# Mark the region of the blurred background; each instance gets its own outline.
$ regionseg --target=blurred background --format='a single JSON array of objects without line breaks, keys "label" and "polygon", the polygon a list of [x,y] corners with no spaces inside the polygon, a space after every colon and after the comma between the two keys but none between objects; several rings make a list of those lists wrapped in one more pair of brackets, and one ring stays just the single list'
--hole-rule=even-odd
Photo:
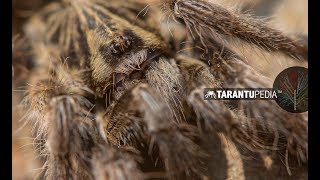
[{"label": "blurred background", "polygon": [[[23,30],[23,25],[27,19],[43,6],[50,2],[50,0],[13,0],[12,28],[13,64],[12,105],[13,105],[12,124],[12,159],[13,179],[17,180],[24,179],[35,179],[41,171],[41,164],[38,157],[34,154],[35,143],[31,137],[31,131],[32,127],[24,124],[23,115],[19,110],[19,105],[25,89],[23,85],[24,79],[28,73],[28,67],[31,66],[27,61],[28,54],[18,54],[20,48],[25,49],[30,48],[24,45]],[[249,12],[255,16],[267,18],[271,27],[284,31],[288,36],[299,37],[307,43],[308,35],[308,0],[210,0],[221,3],[227,6],[232,6],[237,5],[241,7],[241,11]],[[235,50],[241,55],[257,70],[263,74],[273,79],[285,68],[291,66],[298,65],[307,67],[307,63],[297,61],[293,61],[288,58],[281,55],[272,55],[264,53],[252,51],[252,47],[246,47],[238,48],[236,41],[234,43]],[[139,0],[144,2],[153,3],[160,1],[158,0]]]}]

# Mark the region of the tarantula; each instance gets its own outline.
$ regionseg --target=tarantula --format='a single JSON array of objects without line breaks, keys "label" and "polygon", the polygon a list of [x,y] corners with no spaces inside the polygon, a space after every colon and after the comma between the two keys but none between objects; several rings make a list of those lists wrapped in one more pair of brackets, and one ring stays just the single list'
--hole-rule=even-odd
[{"label": "tarantula", "polygon": [[[307,60],[307,47],[296,39],[287,37],[280,31],[270,28],[263,21],[224,7],[213,0],[166,0],[153,5],[131,0],[65,0],[51,3],[31,18],[25,27],[25,34],[27,41],[25,51],[31,52],[32,73],[27,79],[29,86],[22,102],[28,121],[34,126],[34,136],[38,145],[37,150],[43,161],[44,177],[48,179],[138,179],[151,178],[150,172],[165,172],[153,178],[184,179],[202,179],[215,178],[210,172],[209,163],[215,155],[208,147],[218,135],[223,135],[236,144],[237,148],[257,157],[262,153],[269,154],[275,162],[283,161],[288,173],[295,175],[289,165],[296,164],[306,167],[308,142],[307,133],[307,118],[305,114],[292,114],[281,109],[271,100],[262,100],[246,101],[242,100],[224,101],[204,100],[203,91],[204,87],[255,88],[271,87],[271,80],[257,72],[229,47],[228,41],[236,39],[270,53],[280,53],[298,60]],[[156,17],[161,14],[182,29],[174,36],[164,36]]]}]

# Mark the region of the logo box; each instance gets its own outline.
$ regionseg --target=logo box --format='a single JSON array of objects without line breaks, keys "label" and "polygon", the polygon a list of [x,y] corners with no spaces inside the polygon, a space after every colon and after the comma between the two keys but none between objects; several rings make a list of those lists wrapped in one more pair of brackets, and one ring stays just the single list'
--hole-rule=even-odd
[{"label": "logo box", "polygon": [[277,91],[272,88],[204,88],[204,99],[207,100],[237,100],[241,99],[246,100],[260,100],[262,99],[267,100],[275,100],[280,92],[282,91]]}]

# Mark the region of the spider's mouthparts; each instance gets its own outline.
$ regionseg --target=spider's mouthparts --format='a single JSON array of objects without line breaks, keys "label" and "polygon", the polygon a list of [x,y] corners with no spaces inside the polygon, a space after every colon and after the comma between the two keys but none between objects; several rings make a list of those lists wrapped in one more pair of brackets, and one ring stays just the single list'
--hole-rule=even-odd
[{"label": "spider's mouthparts", "polygon": [[148,51],[147,49],[147,56],[146,61],[143,62],[140,67],[141,67],[141,70],[144,70],[146,67],[147,66],[153,61],[157,61],[159,58],[163,53],[161,52],[149,49]]},{"label": "spider's mouthparts", "polygon": [[146,66],[142,66],[148,63],[145,62],[153,60],[162,54],[161,52],[155,50],[149,49],[145,49],[135,52],[133,52],[127,55],[122,57],[121,64],[118,65],[115,70],[114,73],[119,74],[123,74],[130,75],[133,71],[140,70],[144,70],[142,69]]},{"label": "spider's mouthparts", "polygon": [[151,62],[154,61],[158,60],[162,54],[163,53],[156,50],[150,49],[145,49],[147,50],[142,50],[133,54],[130,56],[128,56],[120,66],[118,66],[115,72],[115,82],[113,83],[117,84],[122,81],[129,76],[134,79],[138,79],[141,78],[142,73]]}]

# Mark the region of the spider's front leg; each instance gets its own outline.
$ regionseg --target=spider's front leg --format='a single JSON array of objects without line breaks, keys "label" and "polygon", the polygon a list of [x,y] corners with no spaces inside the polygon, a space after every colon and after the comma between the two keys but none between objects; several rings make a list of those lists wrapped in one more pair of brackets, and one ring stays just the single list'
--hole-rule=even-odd
[{"label": "spider's front leg", "polygon": [[[189,29],[191,31],[195,30],[195,33],[200,36],[201,42],[208,37],[213,40],[220,38],[220,39],[235,38],[239,39],[250,44],[254,44],[260,48],[272,52],[280,52],[295,58],[307,60],[308,56],[308,48],[296,39],[289,38],[279,31],[268,27],[266,23],[260,20],[251,17],[245,14],[239,14],[231,10],[229,10],[212,1],[200,0],[167,0],[164,4],[164,9],[169,9],[175,18],[181,18]],[[207,47],[204,42],[205,49]],[[207,36],[209,34],[212,36]]]},{"label": "spider's front leg", "polygon": [[[80,81],[67,70],[61,67],[55,67],[55,75],[42,78],[42,80],[36,79],[37,84],[29,86],[28,93],[24,100],[25,107],[28,111],[29,120],[36,129],[35,136],[40,142],[39,148],[45,162],[43,168],[47,179],[92,179],[95,177],[99,179],[112,179],[127,178],[132,175],[137,175],[140,171],[135,169],[135,161],[129,152],[125,151],[118,151],[112,146],[107,144],[100,135],[94,120],[94,115],[91,111],[94,107],[92,103],[88,100],[92,92]],[[112,172],[110,169],[104,170],[105,167],[113,167]],[[101,154],[107,155],[101,158]]]},{"label": "spider's front leg", "polygon": [[165,99],[158,95],[157,91],[145,83],[140,83],[122,95],[120,99],[112,105],[110,109],[103,118],[102,127],[105,132],[105,136],[110,138],[117,145],[130,145],[138,147],[142,142],[148,145],[148,153],[151,157],[155,153],[159,153],[159,155],[166,171],[167,178],[172,179],[180,178],[184,179],[189,177],[198,178],[204,173],[204,158],[206,154],[195,141],[200,140],[196,127],[183,123],[178,123],[174,120],[174,116],[170,110],[170,106],[165,100]]},{"label": "spider's front leg", "polygon": [[31,85],[28,90],[28,94],[24,100],[25,107],[27,108],[30,117],[29,119],[36,128],[35,137],[41,140],[40,148],[44,152],[39,152],[44,155],[44,162],[45,176],[49,179],[66,179],[79,178],[90,179],[91,175],[88,170],[88,164],[84,160],[88,155],[93,143],[98,140],[97,133],[95,133],[94,124],[92,120],[90,119],[91,115],[88,110],[93,106],[86,98],[80,95],[71,95],[70,89],[76,86],[72,86],[68,87],[69,83],[61,83],[56,80],[50,80],[49,77],[38,81],[35,85]]}]

